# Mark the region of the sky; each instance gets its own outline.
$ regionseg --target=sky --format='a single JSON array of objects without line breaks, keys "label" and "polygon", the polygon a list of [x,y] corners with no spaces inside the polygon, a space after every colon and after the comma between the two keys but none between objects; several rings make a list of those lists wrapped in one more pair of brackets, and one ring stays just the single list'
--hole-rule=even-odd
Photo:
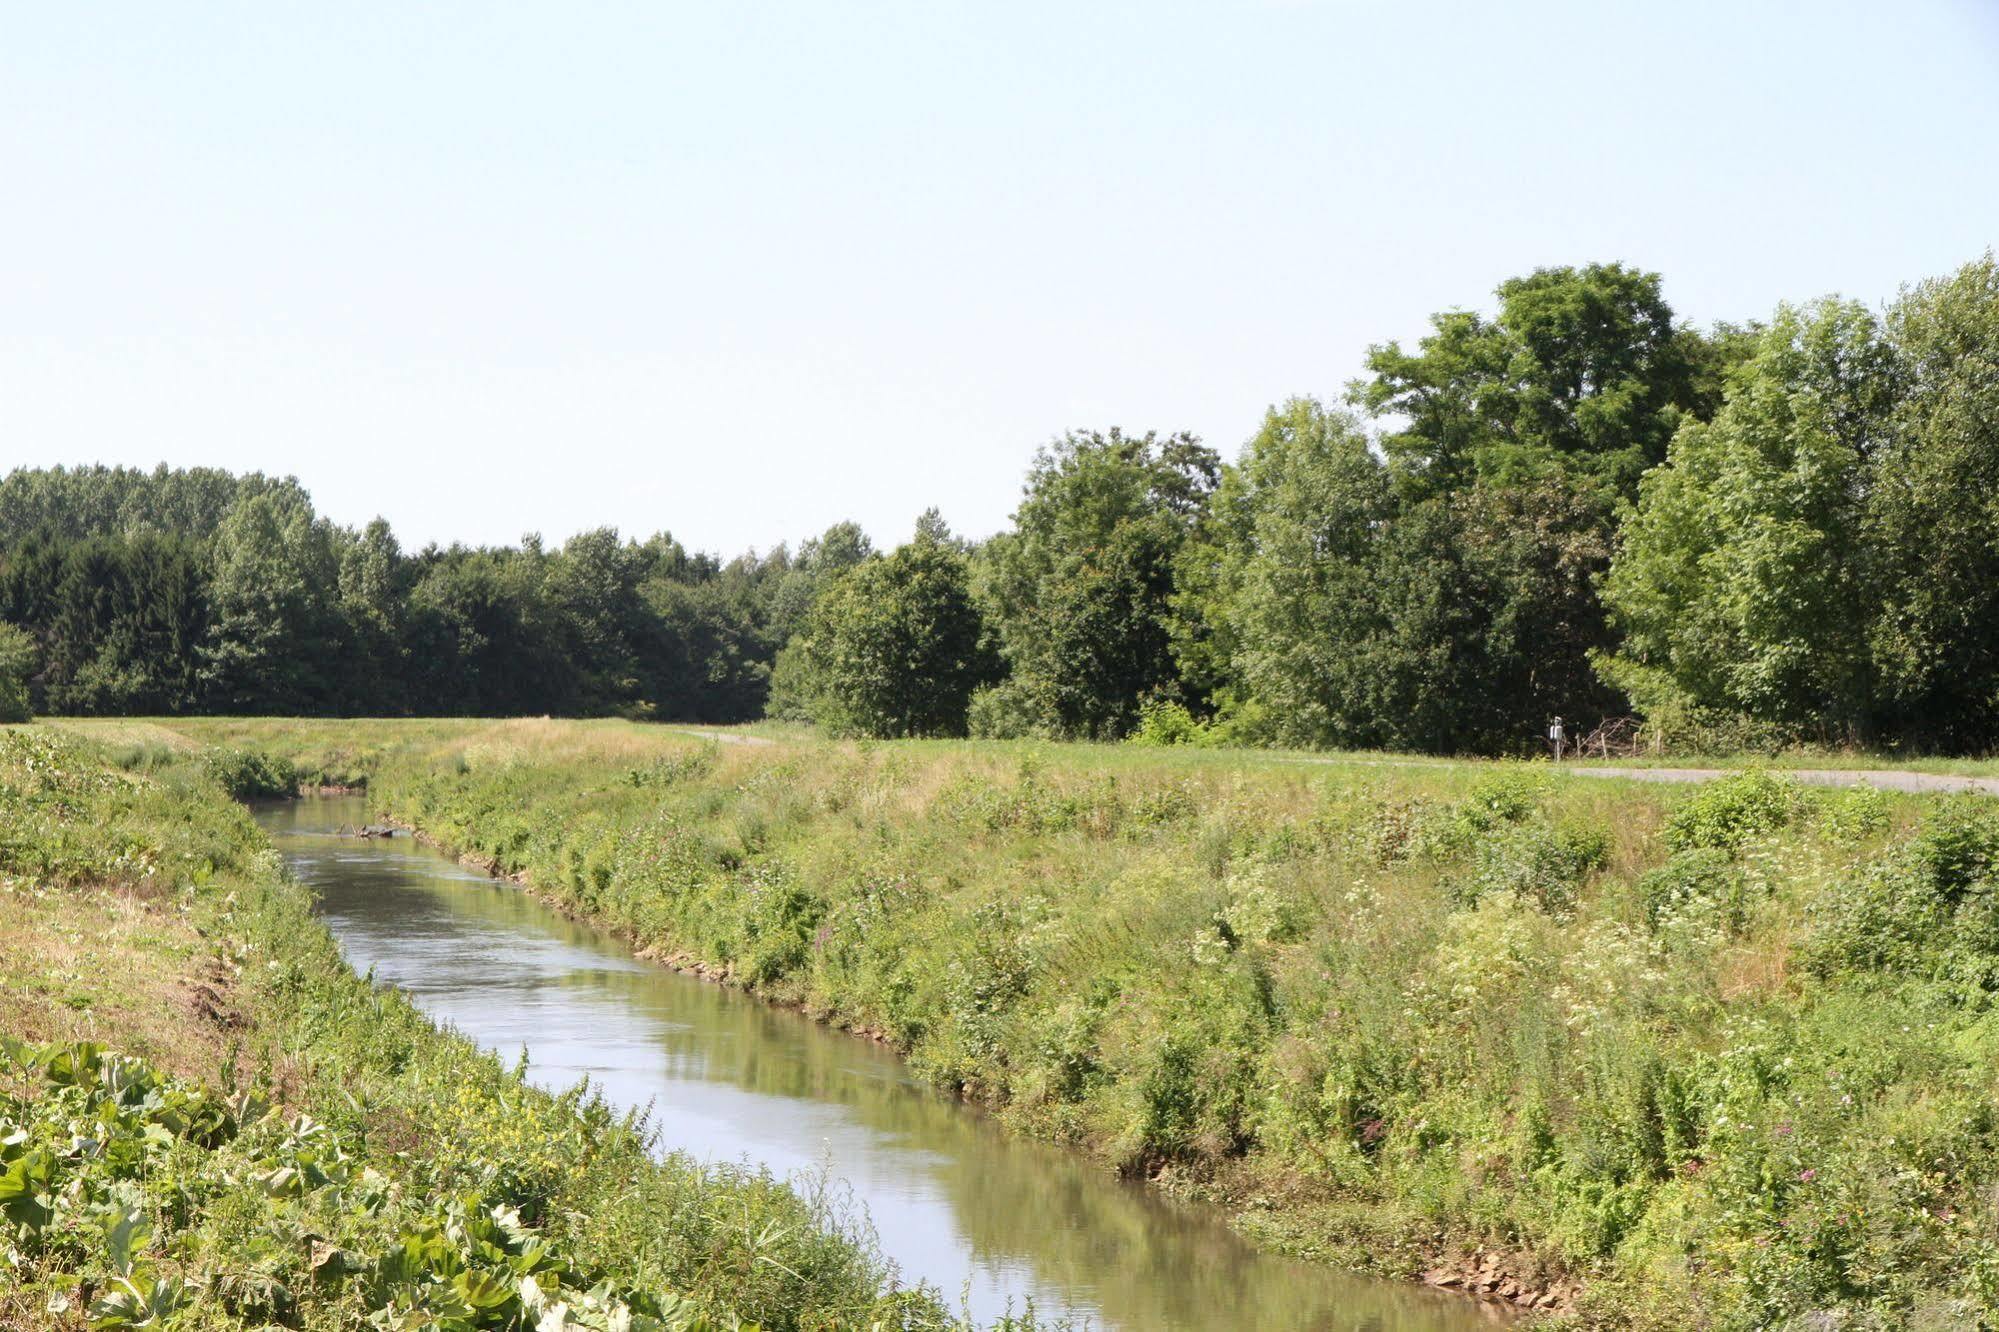
[{"label": "sky", "polygon": [[849,518],[892,545],[930,505],[971,537],[1004,527],[1036,448],[1071,428],[1190,430],[1233,455],[1270,405],[1301,393],[1336,399],[1373,342],[1420,337],[1433,310],[1488,307],[1498,282],[1544,265],[1620,260],[1662,273],[1673,308],[1696,324],[1766,315],[1776,303],[1836,292],[1875,304],[1999,245],[1999,0],[1619,2],[858,3],[293,4],[0,4],[0,466],[170,463],[296,475],[337,522],[387,517],[407,545],[564,537],[603,524],[730,554],[799,539]]}]

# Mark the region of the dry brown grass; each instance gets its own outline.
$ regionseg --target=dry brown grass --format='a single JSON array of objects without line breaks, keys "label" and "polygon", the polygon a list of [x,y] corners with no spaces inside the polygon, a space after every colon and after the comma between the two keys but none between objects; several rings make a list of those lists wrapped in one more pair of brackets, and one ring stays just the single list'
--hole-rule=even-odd
[{"label": "dry brown grass", "polygon": [[1719,960],[1716,979],[1716,991],[1723,1001],[1733,1003],[1756,999],[1770,999],[1785,993],[1791,986],[1792,941],[1787,931],[1778,931],[1749,945],[1733,950]]},{"label": "dry brown grass", "polygon": [[35,889],[17,884],[0,895],[0,1031],[29,1042],[93,1040],[190,1078],[214,1080],[242,1044],[249,1024],[234,996],[234,972],[180,914],[173,902],[121,889]]}]

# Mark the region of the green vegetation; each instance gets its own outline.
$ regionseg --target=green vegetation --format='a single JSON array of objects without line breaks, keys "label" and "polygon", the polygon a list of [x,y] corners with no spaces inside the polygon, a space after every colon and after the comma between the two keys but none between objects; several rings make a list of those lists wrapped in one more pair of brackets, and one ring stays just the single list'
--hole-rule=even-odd
[{"label": "green vegetation", "polygon": [[[1763,772],[1687,789],[1559,779],[1536,767],[1307,763],[1202,750],[939,742],[714,744],[607,722],[364,726],[379,807],[631,937],[636,946],[889,1040],[934,1081],[993,1107],[1014,1128],[1075,1146],[1133,1174],[1226,1203],[1260,1242],[1402,1276],[1497,1252],[1530,1290],[1569,1294],[1589,1321],[1631,1327],[1974,1326],[1999,1318],[1995,1000],[1999,992],[1999,809],[1982,800],[1812,789]],[[190,735],[306,755],[335,725],[192,723]]]},{"label": "green vegetation", "polygon": [[227,794],[240,800],[289,796],[298,792],[300,778],[295,766],[283,758],[275,758],[261,751],[218,749],[204,755],[203,760],[208,774]]},{"label": "green vegetation", "polygon": [[[722,562],[659,534],[639,543],[600,529],[545,548],[402,551],[384,523],[346,530],[318,517],[296,482],[204,471],[19,470],[0,480],[0,615],[35,638],[28,702],[44,712],[607,716],[729,723],[764,716],[874,737],[1145,738],[1197,743],[1513,755],[1535,752],[1551,716],[1567,716],[1578,738],[1606,719],[1629,749],[1633,711],[1653,752],[1774,752],[1799,745],[1977,756],[1999,741],[1999,263],[1990,254],[1873,312],[1838,299],[1778,308],[1767,323],[1696,330],[1675,319],[1659,276],[1612,263],[1544,269],[1500,284],[1494,313],[1440,312],[1415,347],[1375,346],[1340,408],[1303,396],[1272,407],[1232,463],[1187,434],[1071,431],[1037,455],[1009,529],[977,544],[953,540],[933,511],[906,546],[880,555],[850,522],[800,545]],[[0,710],[26,660],[0,636]]]},{"label": "green vegetation", "polygon": [[212,470],[53,469],[15,471],[0,481],[0,618],[26,627],[41,647],[31,687],[41,711],[71,714],[263,712],[406,714],[605,713],[727,720],[754,718],[764,705],[770,659],[827,576],[866,551],[864,538],[844,524],[792,557],[784,550],[728,562],[687,552],[667,534],[625,543],[610,531],[584,532],[553,553],[532,538],[518,548],[402,550],[385,522],[348,530],[319,517],[297,482]]},{"label": "green vegetation", "polygon": [[833,584],[815,604],[799,636],[783,659],[782,688],[792,692],[793,705],[837,734],[908,736],[961,731],[972,692],[996,669],[981,642],[981,621],[970,591],[965,557],[933,510],[919,524],[915,539],[885,558],[864,562]]},{"label": "green vegetation", "polygon": [[31,715],[29,680],[33,673],[36,651],[32,637],[17,627],[0,621],[0,724],[27,721]]},{"label": "green vegetation", "polygon": [[1628,636],[1611,673],[1655,714],[1743,718],[1783,732],[1904,741],[1927,749],[1985,753],[1999,737],[1988,700],[1995,688],[1992,563],[1999,522],[1990,501],[1999,430],[1999,266],[1989,258],[1947,279],[1915,287],[1880,320],[1858,305],[1833,301],[1779,312],[1731,379],[1727,403],[1710,425],[1690,424],[1675,437],[1667,465],[1648,478],[1608,592]]},{"label": "green vegetation", "polygon": [[349,971],[264,839],[215,779],[248,772],[259,783],[285,765],[236,755],[208,764],[184,739],[120,740],[114,754],[36,729],[0,733],[0,1091],[0,1327],[91,1328],[727,1328],[941,1327],[947,1322],[929,1295],[896,1291],[862,1230],[765,1175],[650,1157],[645,1122],[615,1115],[584,1088],[552,1097]]},{"label": "green vegetation", "polygon": [[1180,674],[1173,654],[1175,568],[1208,504],[1218,475],[1219,457],[1190,436],[1131,438],[1114,429],[1106,435],[1073,433],[1038,455],[1012,531],[995,538],[980,555],[988,612],[1005,654],[1009,680],[974,707],[975,733],[1014,738],[1029,735],[1116,738],[1129,732],[1142,699],[1181,693]]}]

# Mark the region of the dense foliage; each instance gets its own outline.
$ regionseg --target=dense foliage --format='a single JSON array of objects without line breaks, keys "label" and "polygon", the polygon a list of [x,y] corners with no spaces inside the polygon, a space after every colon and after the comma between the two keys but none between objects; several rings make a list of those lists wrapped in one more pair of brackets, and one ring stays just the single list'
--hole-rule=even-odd
[{"label": "dense foliage", "polygon": [[[762,714],[775,647],[793,632],[829,575],[868,553],[865,541],[848,523],[805,545],[796,560],[783,548],[726,562],[688,552],[668,535],[627,542],[608,530],[586,532],[551,552],[532,536],[514,548],[403,551],[385,522],[347,530],[318,515],[297,484],[202,470],[57,469],[13,472],[0,482],[0,618],[30,632],[37,650],[29,680],[35,705],[58,714],[625,714],[725,722]],[[17,658],[0,642],[0,695]]]},{"label": "dense foliage", "polygon": [[800,546],[724,563],[657,536],[641,544],[595,530],[561,546],[403,553],[384,523],[349,531],[316,516],[297,483],[209,472],[19,471],[0,482],[0,615],[35,637],[30,704],[56,713],[577,714],[727,721],[766,715],[858,734],[1121,739],[1172,708],[1177,740],[1505,754],[1532,750],[1555,714],[1577,731],[1635,710],[1664,743],[1735,746],[1807,741],[1977,753],[1999,742],[1999,263],[1990,256],[1906,292],[1882,314],[1837,299],[1779,309],[1766,324],[1696,330],[1675,319],[1658,276],[1615,264],[1543,269],[1499,285],[1496,313],[1441,312],[1415,346],[1376,345],[1341,407],[1302,397],[1273,408],[1232,463],[1188,435],[1070,432],[1037,455],[1009,529],[979,544],[951,540],[933,516],[903,549],[878,554],[851,523]]},{"label": "dense foliage", "polygon": [[983,641],[982,621],[971,594],[966,558],[933,510],[920,522],[914,539],[886,557],[862,563],[831,584],[816,603],[782,661],[781,691],[790,691],[794,706],[835,733],[893,737],[962,733],[971,694],[995,669]]},{"label": "dense foliage", "polygon": [[[1999,1082],[1999,807],[1986,800],[1816,789],[1754,771],[1695,789],[1562,780],[1528,767],[1384,766],[1091,747],[790,743],[698,747],[652,731],[521,721],[368,727],[373,800],[650,948],[891,1041],[935,1082],[991,1105],[1014,1127],[1076,1145],[1115,1166],[1235,1205],[1246,1228],[1274,1244],[1405,1274],[1472,1252],[1498,1256],[1528,1291],[1574,1297],[1595,1324],[1652,1328],[1983,1327],[1999,1319],[1999,1122],[1991,1091]],[[229,740],[277,739],[307,763],[322,731],[241,722]]]},{"label": "dense foliage", "polygon": [[[674,1293],[629,1292],[589,1280],[511,1206],[489,1203],[477,1193],[426,1200],[379,1173],[344,1135],[304,1114],[282,1116],[254,1092],[226,1096],[87,1043],[29,1046],[10,1041],[4,1054],[33,1088],[26,1097],[0,1096],[0,1198],[20,1269],[54,1290],[43,1312],[69,1314],[77,1302],[46,1274],[84,1272],[102,1292],[88,1302],[89,1323],[97,1332],[216,1323],[294,1320],[326,1306],[379,1327],[522,1328],[544,1322],[564,1329],[704,1332],[735,1326]],[[207,1257],[191,1282],[161,1249]],[[230,1213],[229,1251],[202,1254],[223,1238],[210,1216]],[[176,1205],[175,1193],[203,1199],[198,1212]]]},{"label": "dense foliage", "polygon": [[1130,731],[1140,702],[1151,695],[1177,696],[1183,689],[1171,646],[1175,564],[1205,510],[1218,474],[1218,456],[1189,436],[1132,438],[1114,429],[1106,435],[1073,433],[1040,453],[1011,531],[995,538],[980,552],[990,614],[1008,665],[1007,695],[989,701],[980,718],[984,734],[1046,734],[1114,738]]},{"label": "dense foliage", "polygon": [[1648,476],[1607,591],[1625,638],[1607,670],[1653,711],[1733,715],[1830,740],[1899,741],[1930,749],[1981,753],[1999,743],[1999,318],[1999,265],[1990,257],[1906,292],[1881,320],[1854,304],[1831,301],[1779,312],[1728,379],[1725,404],[1711,423],[1685,425],[1674,439],[1666,465]]},{"label": "dense foliage", "polygon": [[[0,1094],[0,1327],[71,1329],[371,1328],[453,1332],[475,1329],[738,1328],[738,1318],[773,1329],[950,1327],[933,1297],[897,1288],[863,1227],[762,1173],[654,1155],[644,1121],[616,1114],[586,1088],[549,1096],[498,1060],[431,1026],[403,996],[355,976],[262,835],[216,781],[290,769],[284,761],[237,753],[209,762],[200,746],[138,747],[110,756],[38,730],[0,732]],[[78,1039],[101,1026],[129,1055]]]},{"label": "dense foliage", "polygon": [[36,650],[32,637],[17,627],[0,621],[0,722],[20,722],[30,719],[31,713],[29,682],[34,670]]}]

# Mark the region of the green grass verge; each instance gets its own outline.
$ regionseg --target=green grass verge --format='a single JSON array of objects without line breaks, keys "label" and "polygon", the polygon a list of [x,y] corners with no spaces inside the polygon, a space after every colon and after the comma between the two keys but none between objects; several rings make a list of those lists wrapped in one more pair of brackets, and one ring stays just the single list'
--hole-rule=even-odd
[{"label": "green grass verge", "polygon": [[1485,1256],[1594,1324],[1666,1328],[1981,1326],[1999,1316],[1999,806],[1989,801],[1811,789],[1757,772],[1696,788],[1560,780],[1543,765],[1422,765],[1109,747],[933,742],[843,745],[773,735],[769,744],[712,744],[644,726],[539,723],[195,723],[196,741],[271,748],[309,766],[321,740],[376,755],[369,788],[378,805],[632,938],[639,947],[890,1040],[934,1081],[992,1106],[1014,1128],[1074,1145],[1128,1172],[1232,1205],[1249,1233],[1275,1247],[1404,1276]]},{"label": "green grass verge", "polygon": [[423,1019],[402,997],[356,978],[263,837],[217,779],[228,774],[179,737],[151,736],[158,749],[99,749],[43,730],[0,733],[0,1012],[8,1050],[0,1082],[0,1327],[320,1328],[735,1327],[739,1318],[780,1329],[953,1326],[930,1294],[898,1291],[863,1226],[765,1175],[652,1156],[645,1123],[615,1113],[582,1088],[556,1097]]}]

